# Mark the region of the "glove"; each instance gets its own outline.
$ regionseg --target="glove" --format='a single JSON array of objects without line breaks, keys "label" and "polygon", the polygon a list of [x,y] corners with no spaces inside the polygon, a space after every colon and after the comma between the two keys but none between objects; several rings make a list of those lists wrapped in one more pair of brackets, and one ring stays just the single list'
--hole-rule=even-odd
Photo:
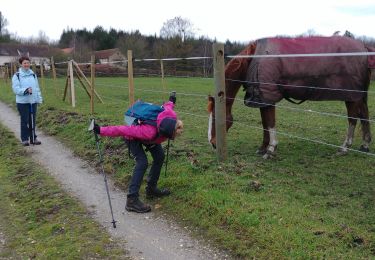
[{"label": "glove", "polygon": [[24,92],[24,95],[32,94],[32,91],[31,93],[32,89],[31,88],[27,88]]},{"label": "glove", "polygon": [[96,134],[100,134],[100,126],[98,124],[94,124],[94,126],[93,130]]},{"label": "glove", "polygon": [[173,102],[175,105],[176,101],[176,96],[172,95],[169,97],[169,101]]}]

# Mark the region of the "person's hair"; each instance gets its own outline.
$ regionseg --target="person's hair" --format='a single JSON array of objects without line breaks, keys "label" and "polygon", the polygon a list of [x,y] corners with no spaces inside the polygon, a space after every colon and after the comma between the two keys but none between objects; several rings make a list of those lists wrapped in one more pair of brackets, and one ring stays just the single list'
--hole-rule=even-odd
[{"label": "person's hair", "polygon": [[183,129],[183,122],[181,120],[177,120],[175,128],[178,129]]},{"label": "person's hair", "polygon": [[183,131],[183,122],[181,120],[177,120],[175,128],[175,135],[176,137],[181,135]]},{"label": "person's hair", "polygon": [[23,56],[19,58],[19,62],[21,65],[23,61],[26,60],[30,61],[30,58],[27,56]]}]

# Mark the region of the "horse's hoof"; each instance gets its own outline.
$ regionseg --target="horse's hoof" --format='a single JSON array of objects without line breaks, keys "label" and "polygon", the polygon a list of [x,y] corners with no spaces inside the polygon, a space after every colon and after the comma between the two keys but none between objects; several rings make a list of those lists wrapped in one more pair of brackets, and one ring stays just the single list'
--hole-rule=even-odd
[{"label": "horse's hoof", "polygon": [[276,155],[276,153],[268,151],[261,157],[264,159],[271,159],[275,157]]},{"label": "horse's hoof", "polygon": [[348,149],[342,148],[341,148],[337,151],[336,155],[341,156],[347,155],[348,153]]},{"label": "horse's hoof", "polygon": [[359,149],[359,151],[368,153],[370,151],[368,147],[366,147],[363,145],[361,145]]},{"label": "horse's hoof", "polygon": [[271,156],[270,155],[266,153],[267,154],[265,154],[261,157],[266,160],[269,159],[271,159]]},{"label": "horse's hoof", "polygon": [[267,152],[267,150],[262,148],[260,148],[256,150],[256,154],[259,155],[265,155]]}]

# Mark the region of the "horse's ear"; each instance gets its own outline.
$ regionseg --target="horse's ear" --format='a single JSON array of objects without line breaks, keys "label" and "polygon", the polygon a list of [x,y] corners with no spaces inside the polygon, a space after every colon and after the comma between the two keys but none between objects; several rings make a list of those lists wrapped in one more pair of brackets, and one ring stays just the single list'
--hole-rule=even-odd
[{"label": "horse's ear", "polygon": [[210,94],[208,97],[208,104],[207,109],[208,113],[212,113],[214,109],[214,99]]}]

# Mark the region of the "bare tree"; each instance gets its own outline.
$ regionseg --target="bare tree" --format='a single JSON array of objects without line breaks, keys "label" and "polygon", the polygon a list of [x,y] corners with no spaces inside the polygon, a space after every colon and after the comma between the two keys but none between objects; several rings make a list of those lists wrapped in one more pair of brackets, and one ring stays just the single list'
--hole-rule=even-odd
[{"label": "bare tree", "polygon": [[5,28],[8,24],[8,23],[7,19],[3,16],[1,10],[0,13],[0,36],[4,34],[6,34],[6,30]]},{"label": "bare tree", "polygon": [[163,25],[163,26],[160,31],[160,36],[166,38],[173,38],[178,37],[184,42],[187,37],[191,37],[190,38],[194,37],[194,33],[193,24],[187,19],[186,19],[179,16],[172,19],[167,20]]},{"label": "bare tree", "polygon": [[49,42],[49,38],[46,34],[45,32],[40,30],[38,34],[38,37],[36,39],[36,43],[39,44],[48,44]]}]

